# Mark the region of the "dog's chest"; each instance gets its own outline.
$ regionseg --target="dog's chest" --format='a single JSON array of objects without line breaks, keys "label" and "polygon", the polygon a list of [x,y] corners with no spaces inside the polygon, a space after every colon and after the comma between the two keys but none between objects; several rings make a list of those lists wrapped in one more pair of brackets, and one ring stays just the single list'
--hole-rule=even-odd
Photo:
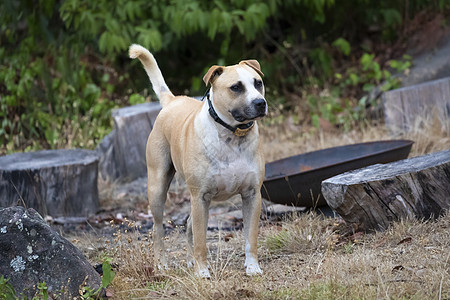
[{"label": "dog's chest", "polygon": [[253,152],[253,145],[248,143],[241,143],[234,141],[225,140],[209,151],[207,156],[210,161],[210,167],[207,172],[207,179],[211,188],[209,193],[214,200],[224,200],[233,195],[245,192],[253,188],[258,185],[259,175],[259,167],[255,159]]}]

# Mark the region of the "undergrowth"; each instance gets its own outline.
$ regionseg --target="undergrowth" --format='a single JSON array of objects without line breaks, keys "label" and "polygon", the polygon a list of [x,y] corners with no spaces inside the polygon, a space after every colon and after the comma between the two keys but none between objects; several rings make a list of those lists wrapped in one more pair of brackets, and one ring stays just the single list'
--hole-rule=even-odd
[{"label": "undergrowth", "polygon": [[[209,66],[234,64],[242,59],[255,58],[259,60],[263,69],[268,100],[273,111],[293,112],[294,124],[308,123],[318,127],[323,120],[335,126],[349,128],[364,118],[366,108],[376,105],[376,91],[394,89],[399,83],[394,74],[408,71],[412,59],[403,55],[408,48],[417,46],[416,34],[428,30],[436,19],[441,21],[433,31],[439,37],[447,26],[450,9],[450,0],[382,0],[373,2],[356,0],[342,1],[327,0],[315,1],[296,0],[290,1],[240,1],[175,0],[170,2],[135,0],[99,1],[71,0],[35,0],[32,5],[27,1],[0,1],[0,154],[22,151],[77,147],[93,149],[112,128],[111,109],[157,99],[150,93],[148,80],[143,71],[127,58],[126,49],[132,43],[139,43],[151,49],[156,55],[169,87],[177,94],[200,95],[204,93],[202,77]],[[425,45],[431,49],[438,41],[428,42],[428,35],[419,40],[421,46]]]}]

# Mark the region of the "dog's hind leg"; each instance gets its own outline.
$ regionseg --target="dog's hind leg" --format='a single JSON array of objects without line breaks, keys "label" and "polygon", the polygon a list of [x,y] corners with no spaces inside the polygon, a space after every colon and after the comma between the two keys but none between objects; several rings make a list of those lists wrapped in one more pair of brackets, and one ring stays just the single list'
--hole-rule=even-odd
[{"label": "dog's hind leg", "polygon": [[[156,263],[159,269],[167,268],[167,262],[165,254],[164,239],[165,232],[163,226],[163,220],[164,208],[167,196],[167,192],[171,181],[174,175],[175,171],[169,155],[160,153],[154,156],[148,152],[147,160],[148,172],[148,192],[149,206],[154,220],[152,237],[153,241],[153,250]],[[157,157],[157,159],[153,159],[153,157]]]},{"label": "dog's hind leg", "polygon": [[193,216],[189,215],[186,226],[186,235],[187,239],[188,251],[187,266],[189,267],[193,267],[195,262],[194,258],[193,245],[193,240],[192,221],[192,217]]}]

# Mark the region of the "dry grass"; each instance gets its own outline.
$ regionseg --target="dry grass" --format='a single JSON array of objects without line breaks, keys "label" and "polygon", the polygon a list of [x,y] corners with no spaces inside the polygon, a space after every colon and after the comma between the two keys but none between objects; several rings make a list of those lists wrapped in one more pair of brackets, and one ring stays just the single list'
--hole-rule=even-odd
[{"label": "dry grass", "polygon": [[149,271],[141,265],[151,266],[151,256],[142,255],[143,248],[147,254],[148,241],[134,241],[125,252],[119,255],[119,268],[111,289],[116,299],[128,298],[133,299],[159,298],[164,299],[343,299],[448,299],[450,295],[450,215],[446,215],[433,222],[425,222],[414,220],[407,220],[395,224],[385,232],[372,234],[353,233],[350,228],[332,219],[325,219],[313,214],[307,214],[293,220],[288,220],[277,226],[265,226],[261,228],[260,245],[260,261],[265,275],[250,278],[244,274],[242,250],[242,235],[239,231],[227,242],[218,236],[224,233],[212,233],[208,244],[212,276],[210,280],[199,279],[181,262],[179,250],[183,248],[184,240],[177,233],[168,237],[169,253],[172,263],[168,271]]},{"label": "dry grass", "polygon": [[[225,233],[221,232],[208,232],[209,259],[212,278],[208,280],[196,278],[185,262],[185,243],[184,233],[176,232],[167,237],[166,243],[170,264],[169,270],[160,271],[154,268],[148,237],[135,231],[130,233],[120,232],[106,246],[106,252],[118,266],[116,278],[109,289],[116,299],[260,299],[450,299],[450,213],[434,221],[406,220],[395,224],[386,231],[370,234],[354,232],[352,227],[337,219],[327,219],[310,213],[275,224],[261,224],[259,246],[260,261],[264,276],[245,277],[242,232]],[[389,139],[393,138],[382,125],[364,125],[347,132],[331,129],[301,128],[288,123],[261,127],[261,132],[265,146],[267,161],[318,149],[353,143]],[[395,138],[411,139],[415,142],[410,157],[450,148],[450,126],[442,127],[429,120],[420,124],[409,133]]]}]

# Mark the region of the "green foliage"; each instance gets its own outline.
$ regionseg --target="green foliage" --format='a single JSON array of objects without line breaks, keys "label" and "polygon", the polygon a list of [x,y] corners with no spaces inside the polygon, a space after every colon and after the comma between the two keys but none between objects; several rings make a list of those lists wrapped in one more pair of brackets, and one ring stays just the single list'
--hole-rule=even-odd
[{"label": "green foliage", "polygon": [[351,51],[351,47],[349,42],[343,38],[341,37],[337,39],[331,44],[334,46],[341,52],[345,55],[347,56],[349,55]]},{"label": "green foliage", "polygon": [[107,257],[106,256],[103,260],[102,265],[102,269],[103,273],[102,278],[102,283],[100,287],[96,290],[92,289],[92,288],[87,286],[83,287],[82,286],[80,290],[82,300],[83,299],[89,300],[94,299],[98,299],[102,290],[107,288],[112,282],[115,276],[115,272],[112,270],[111,263],[111,259]]},{"label": "green foliage", "polygon": [[[201,79],[209,65],[235,63],[244,58],[259,58],[266,77],[266,87],[271,91],[268,96],[278,94],[278,99],[282,99],[286,91],[300,94],[299,89],[307,87],[313,77],[317,88],[326,88],[344,64],[343,59],[352,61],[361,56],[358,66],[350,66],[337,80],[342,91],[351,86],[361,94],[383,81],[389,82],[383,89],[395,87],[395,82],[386,71],[387,66],[375,60],[376,50],[358,43],[370,33],[375,44],[395,42],[399,38],[405,16],[411,18],[421,11],[449,13],[450,0],[382,0],[378,1],[356,0],[341,1],[329,0],[173,0],[169,1],[147,0],[34,0],[0,1],[0,154],[21,150],[72,147],[94,148],[103,136],[111,130],[111,109],[126,104],[142,103],[147,98],[148,80],[143,72],[135,72],[138,62],[128,60],[126,53],[130,43],[139,43],[155,52],[167,83],[175,93],[201,94],[205,91]],[[313,119],[334,114],[341,109],[334,95],[316,101]],[[393,69],[409,68],[406,64],[393,61],[389,67]],[[291,108],[296,104],[286,102],[285,108]],[[351,99],[350,105],[358,105]],[[327,104],[325,109],[318,107]]]},{"label": "green foliage", "polygon": [[[382,91],[386,91],[400,87],[401,81],[396,77],[394,77],[387,67],[399,74],[411,68],[411,57],[405,54],[401,60],[391,60],[386,63],[384,68],[376,61],[374,54],[364,53],[359,60],[359,64],[346,70],[345,74],[336,73],[334,74],[336,85],[329,90],[325,89],[318,95],[313,93],[307,96],[309,106],[312,116],[312,125],[319,128],[319,119],[321,118],[335,125],[348,127],[355,122],[363,120],[365,117],[366,107],[375,105],[376,98],[370,98],[368,94],[377,87]],[[345,96],[351,94],[365,94],[360,99],[352,101]]]},{"label": "green foliage", "polygon": [[112,282],[115,276],[115,272],[112,270],[111,263],[111,259],[109,258],[104,258],[102,265],[103,276],[102,277],[102,288],[107,288]]},{"label": "green foliage", "polygon": [[[2,276],[4,275],[0,276],[0,299],[9,300],[23,299],[27,299],[27,297],[23,295],[17,296],[16,292],[14,288],[11,284],[8,283],[9,279]],[[33,300],[47,300],[49,296],[48,293],[48,288],[45,281],[38,284],[37,289],[38,290],[36,294],[32,299]]]},{"label": "green foliage", "polygon": [[[4,30],[0,36],[7,43],[0,43],[0,89],[1,93],[0,116],[0,144],[8,151],[22,149],[59,148],[69,145],[73,147],[94,147],[111,127],[109,110],[116,105],[108,99],[113,91],[108,80],[94,80],[93,67],[82,61],[89,58],[82,56],[82,47],[74,43],[74,37],[69,35],[63,30],[58,17],[58,5],[52,1],[38,1],[31,11],[27,1],[18,1],[11,5],[9,0],[0,3],[0,19]],[[17,27],[20,23],[25,24],[24,28]]]},{"label": "green foliage", "polygon": [[161,281],[154,281],[148,282],[146,287],[148,290],[155,291],[159,291],[164,290],[167,286],[168,284],[167,280],[163,280]]},{"label": "green foliage", "polygon": [[332,69],[332,57],[329,52],[325,49],[321,47],[313,49],[309,52],[309,56],[312,62],[312,64],[318,67],[318,69],[322,71],[322,74],[318,73],[321,75],[319,76],[323,76],[327,77],[331,75]]},{"label": "green foliage", "polygon": [[38,292],[36,296],[33,297],[33,300],[47,300],[49,296],[48,293],[48,288],[45,281],[44,281],[40,283],[39,283],[37,287],[39,292]]},{"label": "green foliage", "polygon": [[3,275],[1,276],[0,277],[0,299],[5,300],[16,299],[16,293],[12,285],[8,283],[9,279],[4,277]]},{"label": "green foliage", "polygon": [[322,300],[330,300],[338,298],[345,299],[352,299],[349,288],[345,286],[332,281],[322,283],[321,282],[310,285],[308,288],[301,290],[301,294],[300,298],[310,300],[308,299],[315,300],[317,299]]},{"label": "green foliage", "polygon": [[275,235],[269,236],[266,239],[266,244],[267,248],[271,251],[275,251],[283,249],[286,245],[290,239],[292,234],[288,231],[284,229],[283,229]]},{"label": "green foliage", "polygon": [[144,97],[141,95],[136,93],[131,95],[130,94],[129,100],[129,104],[132,105],[140,104],[145,102],[145,97]]}]

